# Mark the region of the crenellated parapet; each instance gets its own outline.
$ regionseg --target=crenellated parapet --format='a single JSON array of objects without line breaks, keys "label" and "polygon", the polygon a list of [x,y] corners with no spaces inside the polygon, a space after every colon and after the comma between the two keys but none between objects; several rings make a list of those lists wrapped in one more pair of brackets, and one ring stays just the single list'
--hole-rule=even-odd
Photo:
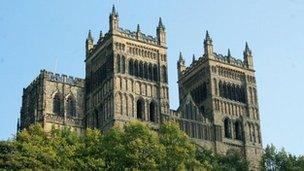
[{"label": "crenellated parapet", "polygon": [[[232,56],[231,55],[230,50],[228,50],[228,54],[226,55],[219,54],[215,52],[212,52],[212,56],[207,53],[204,54],[196,60],[193,58],[192,62],[189,66],[185,66],[184,63],[186,62],[183,62],[183,64],[185,68],[184,69],[180,71],[179,77],[182,76],[186,75],[194,69],[201,64],[206,62],[208,60],[212,60],[217,61],[223,64],[225,64],[243,69],[249,70],[253,70],[252,58],[251,53],[247,52],[249,49],[247,42],[246,44],[246,48],[244,52],[244,59],[242,60],[236,57]],[[180,60],[181,62],[181,56],[178,63],[178,65],[181,65]],[[209,48],[204,48],[207,49]]]},{"label": "crenellated parapet", "polygon": [[139,25],[137,25],[137,30],[133,31],[120,27],[119,22],[119,15],[115,8],[115,6],[113,6],[112,11],[110,14],[109,19],[109,30],[104,36],[101,31],[97,42],[95,44],[90,29],[86,40],[86,55],[87,57],[96,52],[99,47],[106,44],[106,40],[107,41],[114,35],[140,42],[143,42],[150,45],[156,46],[160,46],[166,48],[166,30],[161,18],[159,18],[158,26],[156,28],[156,36],[153,36],[142,33]]},{"label": "crenellated parapet", "polygon": [[244,63],[245,62],[241,60],[231,56],[225,56],[221,54],[214,53],[215,60],[228,64],[233,65],[239,67],[244,67],[244,68],[246,67]]},{"label": "crenellated parapet", "polygon": [[136,40],[140,40],[149,44],[153,44],[158,45],[158,41],[157,37],[154,37],[150,35],[147,35],[143,33],[136,31],[131,31],[127,29],[119,28],[118,33],[120,35],[124,37]]},{"label": "crenellated parapet", "polygon": [[81,78],[74,77],[65,75],[66,74],[59,74],[44,70],[41,70],[40,73],[41,77],[42,75],[44,79],[45,78],[50,81],[64,83],[62,84],[67,84],[75,86],[84,87],[85,80]]}]

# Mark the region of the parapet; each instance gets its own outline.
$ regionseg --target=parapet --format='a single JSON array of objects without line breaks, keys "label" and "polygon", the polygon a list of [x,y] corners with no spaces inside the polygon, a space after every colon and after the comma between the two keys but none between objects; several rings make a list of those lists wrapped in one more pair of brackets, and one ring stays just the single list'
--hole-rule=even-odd
[{"label": "parapet", "polygon": [[[232,65],[237,66],[235,67],[247,68],[244,62],[244,61],[241,60],[231,56],[225,56],[221,54],[214,53],[213,55],[215,60]],[[192,72],[190,71],[198,65],[196,64],[198,64],[207,60],[207,58],[204,54],[204,56],[200,57],[196,60],[189,65],[191,66],[186,67],[186,69],[181,73],[184,75],[190,72]]]},{"label": "parapet", "polygon": [[222,62],[227,63],[240,67],[245,67],[245,65],[243,61],[239,59],[235,58],[231,56],[230,57],[226,56],[225,56],[221,54],[214,53],[214,55],[215,59]]},{"label": "parapet", "polygon": [[57,73],[54,73],[49,71],[43,70],[41,70],[39,74],[45,78],[50,81],[57,82],[65,84],[67,84],[75,86],[84,87],[85,80],[80,78],[70,76],[64,75],[66,74],[61,74],[61,75]]},{"label": "parapet", "polygon": [[[145,42],[148,43],[158,45],[158,41],[157,38],[150,35],[146,35],[140,32],[139,35],[140,39]],[[119,28],[119,32],[122,36],[134,39],[137,39],[137,32],[133,31],[133,32],[127,29]]]}]

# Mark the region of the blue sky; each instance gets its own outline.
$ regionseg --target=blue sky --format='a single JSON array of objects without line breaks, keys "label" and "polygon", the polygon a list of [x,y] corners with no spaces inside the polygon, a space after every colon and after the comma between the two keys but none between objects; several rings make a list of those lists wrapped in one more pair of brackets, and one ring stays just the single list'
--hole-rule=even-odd
[{"label": "blue sky", "polygon": [[23,1],[1,0],[0,7],[0,139],[7,139],[12,137],[16,130],[16,124],[21,104],[22,88],[27,86],[38,74],[41,68],[79,77],[84,77],[84,44],[88,29],[92,30],[93,35],[97,38],[99,31],[108,32],[108,16],[113,3],[115,4],[120,16],[120,26],[135,31],[137,23],[141,25],[141,31],[154,36],[158,17],[162,17],[167,30],[167,38],[169,65],[170,107],[174,109],[178,107],[178,97],[176,65],[179,52],[183,52],[187,65],[192,59],[192,53],[199,57],[203,52],[203,41],[205,30],[208,30],[214,42],[215,52],[226,54],[229,47],[232,55],[241,58],[246,40],[253,51],[257,82],[260,108],[263,144],[273,143],[278,147],[285,147],[287,151],[297,154],[304,154],[304,128],[303,89],[304,77],[300,74],[304,74],[304,2],[300,0],[236,0],[232,1],[222,0],[160,0],[154,1],[126,0],[122,1],[102,0],[79,1],[71,0],[35,1],[31,0]]}]

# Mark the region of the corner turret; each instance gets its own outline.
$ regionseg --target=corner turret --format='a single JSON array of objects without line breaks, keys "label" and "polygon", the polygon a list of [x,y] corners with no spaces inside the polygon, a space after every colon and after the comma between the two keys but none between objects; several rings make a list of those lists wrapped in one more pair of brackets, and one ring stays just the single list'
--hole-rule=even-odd
[{"label": "corner turret", "polygon": [[166,34],[164,25],[163,25],[161,17],[160,16],[158,26],[156,30],[157,37],[158,43],[160,46],[166,46]]},{"label": "corner turret", "polygon": [[179,59],[177,63],[178,77],[179,79],[181,77],[183,72],[186,68],[185,63],[185,61],[183,57],[182,52],[180,52],[179,57]]},{"label": "corner turret", "polygon": [[111,15],[110,13],[109,20],[109,28],[111,33],[115,33],[116,29],[117,31],[119,27],[119,18],[118,11],[117,13],[115,7],[113,4]]},{"label": "corner turret", "polygon": [[249,47],[247,42],[246,41],[245,48],[245,49],[243,53],[244,62],[245,64],[248,69],[253,69],[253,59],[252,52]]},{"label": "corner turret", "polygon": [[136,38],[139,39],[140,38],[141,28],[140,30],[140,25],[139,24],[137,25]]},{"label": "corner turret", "polygon": [[192,59],[192,66],[196,61],[195,54],[193,54]]},{"label": "corner turret", "polygon": [[91,34],[91,30],[89,30],[88,35],[86,41],[86,55],[87,57],[93,47],[94,45],[94,40]]},{"label": "corner turret", "polygon": [[205,55],[209,58],[212,58],[213,54],[213,48],[212,39],[211,39],[209,34],[207,30],[206,33],[206,35],[204,41],[204,51]]},{"label": "corner turret", "polygon": [[232,56],[231,55],[230,49],[228,49],[227,58],[228,56],[228,61],[230,64]]}]

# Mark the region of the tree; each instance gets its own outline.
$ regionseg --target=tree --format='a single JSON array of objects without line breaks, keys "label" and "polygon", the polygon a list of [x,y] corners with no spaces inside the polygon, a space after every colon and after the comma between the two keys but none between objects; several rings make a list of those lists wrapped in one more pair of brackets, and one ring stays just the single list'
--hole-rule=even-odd
[{"label": "tree", "polygon": [[123,130],[120,128],[117,127],[110,129],[108,133],[104,134],[102,138],[102,148],[101,152],[105,163],[105,168],[109,170],[123,170],[123,169],[125,165],[124,160],[124,156],[123,135]]},{"label": "tree", "polygon": [[219,156],[219,163],[218,168],[214,169],[216,170],[227,171],[248,171],[249,169],[249,162],[237,151],[228,151],[228,153],[227,154],[223,156]]},{"label": "tree", "polygon": [[286,171],[300,171],[304,170],[304,157],[302,156],[296,156],[286,152],[284,148],[278,151],[272,143],[271,145],[267,145],[264,151],[264,154],[263,154],[261,163],[263,170],[272,171]]},{"label": "tree", "polygon": [[164,158],[161,163],[161,167],[166,170],[177,170],[180,168],[187,167],[198,164],[195,158],[196,147],[195,146],[184,132],[180,130],[178,125],[174,122],[172,120],[161,125],[160,130],[160,143],[164,146],[165,150],[165,154]]},{"label": "tree", "polygon": [[212,170],[214,168],[218,168],[219,166],[219,156],[213,153],[212,151],[198,146],[197,148],[196,155],[196,160],[198,160],[202,166],[208,170]]},{"label": "tree", "polygon": [[12,141],[7,141],[5,147],[1,146],[6,150],[1,151],[1,160],[0,168],[3,168],[11,170],[29,169],[33,168],[45,170],[49,170],[51,165],[55,163],[55,154],[53,150],[49,146],[49,141],[46,135],[43,131],[41,125],[33,125],[26,129],[16,135],[16,140]]},{"label": "tree", "polygon": [[96,129],[87,129],[85,135],[86,136],[81,137],[82,146],[80,148],[76,158],[77,168],[73,169],[76,170],[84,170],[93,171],[100,170],[104,170],[105,165],[102,158],[103,158],[101,153],[102,141],[102,136],[100,131]]},{"label": "tree", "polygon": [[118,127],[112,128],[108,133],[104,135],[102,143],[103,145],[102,152],[106,166],[106,169],[113,170],[135,169],[144,170],[154,170],[158,167],[158,163],[159,163],[162,157],[163,151],[163,147],[159,143],[158,137],[156,133],[150,129],[147,125],[141,122],[137,121],[131,121],[122,128]]},{"label": "tree", "polygon": [[228,151],[227,155],[222,155],[216,154],[213,152],[209,150],[202,148],[198,148],[196,156],[196,158],[203,166],[209,170],[216,171],[245,171],[249,170],[249,162],[238,152],[233,150],[229,151]]},{"label": "tree", "polygon": [[53,168],[60,169],[65,170],[63,169],[71,170],[77,168],[77,158],[83,144],[80,140],[80,137],[74,132],[73,132],[68,128],[65,127],[61,129],[52,129],[51,134],[48,138],[49,144],[49,148],[53,150],[56,157],[56,161],[52,167]]}]

